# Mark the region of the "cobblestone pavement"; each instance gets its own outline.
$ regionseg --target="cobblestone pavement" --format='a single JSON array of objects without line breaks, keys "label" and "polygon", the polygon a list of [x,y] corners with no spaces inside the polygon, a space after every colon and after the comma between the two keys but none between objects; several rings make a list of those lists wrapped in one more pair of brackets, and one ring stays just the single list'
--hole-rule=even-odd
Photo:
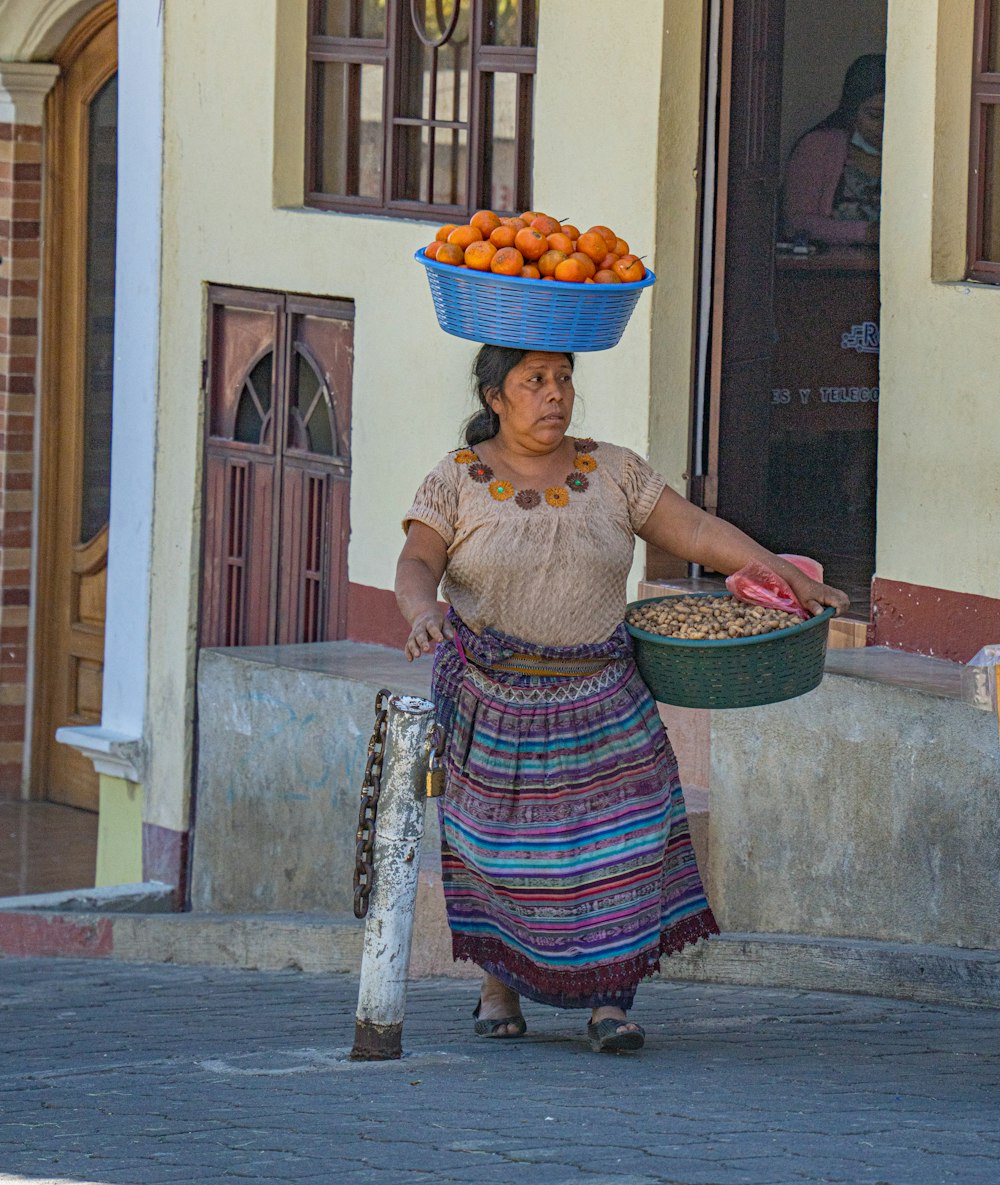
[{"label": "cobblestone pavement", "polygon": [[455,980],[420,981],[411,987],[401,1062],[358,1065],[343,1059],[352,1040],[357,981],[351,977],[81,961],[0,959],[0,1181],[98,1185],[197,1185],[239,1181],[463,1185],[796,1185],[801,1182],[908,1185],[1000,1182],[1000,1013],[837,995],[656,982],[642,987],[634,1014],[647,1028],[647,1048],[634,1055],[592,1055],[582,1036],[583,1014],[526,1006],[530,1034],[522,1041],[486,1041],[472,1035],[474,986]]}]

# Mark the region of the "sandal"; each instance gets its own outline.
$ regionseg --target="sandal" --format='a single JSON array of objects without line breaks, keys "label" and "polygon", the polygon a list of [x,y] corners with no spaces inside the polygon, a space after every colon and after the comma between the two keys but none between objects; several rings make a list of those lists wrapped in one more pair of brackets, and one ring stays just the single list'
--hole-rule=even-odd
[{"label": "sandal", "polygon": [[640,1050],[644,1044],[645,1034],[641,1026],[636,1025],[635,1029],[619,1033],[618,1029],[624,1024],[635,1023],[610,1017],[595,1023],[587,1023],[587,1033],[593,1052],[613,1052]]},{"label": "sandal", "polygon": [[[472,1014],[476,1020],[474,1028],[476,1036],[498,1039],[512,1039],[521,1037],[525,1034],[527,1027],[525,1019],[520,1013],[506,1017],[478,1019],[482,1002],[480,998]],[[517,1031],[513,1033],[497,1030],[510,1025],[516,1026]]]}]

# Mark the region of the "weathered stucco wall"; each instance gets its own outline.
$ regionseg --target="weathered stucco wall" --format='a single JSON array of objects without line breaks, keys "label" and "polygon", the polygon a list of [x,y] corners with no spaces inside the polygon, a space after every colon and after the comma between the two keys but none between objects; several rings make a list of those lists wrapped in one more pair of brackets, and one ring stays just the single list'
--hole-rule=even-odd
[{"label": "weathered stucco wall", "polygon": [[44,61],[49,59],[76,23],[99,4],[102,0],[0,0],[0,60],[26,61],[33,60]]},{"label": "weathered stucco wall", "polygon": [[817,689],[797,699],[757,708],[713,712],[711,721],[712,801],[709,841],[713,907],[723,930],[849,937],[996,950],[1000,945],[1000,781],[997,776],[997,718],[957,699],[828,673]]},{"label": "weathered stucco wall", "polygon": [[[293,200],[300,187],[306,0],[190,0],[165,10],[166,63],[161,351],[150,661],[151,795],[156,802],[167,795],[182,813],[190,778],[192,688],[200,537],[201,367],[204,345],[204,285],[209,282],[339,297],[356,302],[353,404],[350,580],[389,589],[401,538],[398,521],[422,475],[457,441],[458,426],[471,407],[467,375],[475,348],[438,330],[423,275],[409,257],[434,229],[428,224],[302,210]],[[605,0],[549,0],[542,6],[535,118],[534,201],[559,216],[612,224],[655,263],[655,175],[663,6],[656,0],[633,0],[626,36],[619,36],[619,7]],[[577,430],[647,451],[651,300],[645,298],[617,350],[579,359]]]},{"label": "weathered stucco wall", "polygon": [[1000,288],[963,282],[965,239],[973,5],[958,0],[929,4],[916,0],[890,4],[882,234],[882,316],[878,494],[877,575],[882,578],[996,598],[1000,542],[1000,468],[997,464],[1000,413],[995,378],[1000,369]]}]

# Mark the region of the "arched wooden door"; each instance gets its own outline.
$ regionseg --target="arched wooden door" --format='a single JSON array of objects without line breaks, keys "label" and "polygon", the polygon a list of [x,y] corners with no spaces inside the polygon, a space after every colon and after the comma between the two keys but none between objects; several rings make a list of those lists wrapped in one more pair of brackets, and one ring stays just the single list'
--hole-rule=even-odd
[{"label": "arched wooden door", "polygon": [[58,727],[101,723],[110,478],[117,170],[117,22],[114,2],[97,7],[73,32],[55,57],[63,70],[50,102],[47,221],[40,474],[38,595],[34,672],[36,705],[31,785],[35,796],[91,810],[98,806],[98,778],[89,760],[54,739]]}]

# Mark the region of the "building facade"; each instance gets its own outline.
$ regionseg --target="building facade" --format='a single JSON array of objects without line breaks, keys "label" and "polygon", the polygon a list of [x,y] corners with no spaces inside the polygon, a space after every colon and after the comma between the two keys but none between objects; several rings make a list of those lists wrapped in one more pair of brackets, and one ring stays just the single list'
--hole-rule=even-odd
[{"label": "building facade", "polygon": [[[647,454],[675,488],[789,551],[819,551],[831,579],[851,582],[859,641],[963,662],[1000,636],[1000,477],[996,285],[969,276],[971,110],[978,28],[992,5],[951,0],[840,4],[835,24],[828,5],[667,0],[556,0],[447,4],[412,35],[407,4],[312,4],[307,0],[185,0],[31,4],[0,2],[0,221],[7,235],[0,272],[0,378],[5,434],[0,459],[4,793],[49,795],[61,752],[100,816],[99,883],[165,879],[183,895],[192,807],[199,646],[337,637],[396,645],[405,634],[391,592],[401,516],[423,474],[459,442],[474,346],[440,333],[415,254],[452,211],[522,200],[580,226],[610,222],[659,276],[615,350],[579,357],[577,430]],[[887,66],[879,248],[813,258],[780,248],[783,171],[796,138],[836,105],[843,72],[856,56],[885,52]],[[116,78],[117,203],[113,313],[95,244],[107,241],[96,169],[102,117],[94,102]],[[85,407],[114,398],[105,459],[89,460],[87,417],[58,403],[74,375]],[[60,137],[75,104],[88,115],[87,201],[57,189],[81,137]],[[833,338],[799,371],[780,353],[804,307],[807,339]],[[96,479],[110,467],[106,510],[85,483],[54,495],[55,477],[74,468]],[[675,559],[638,549],[632,577],[683,574]],[[60,459],[47,426],[62,423],[85,460]],[[75,240],[83,305],[66,297]],[[75,530],[60,536],[60,495],[69,498]],[[113,358],[98,336],[113,314]],[[82,344],[66,358],[67,325]],[[983,168],[994,183],[988,135]],[[790,526],[804,504],[810,524]],[[73,679],[53,671],[64,655]]]}]

